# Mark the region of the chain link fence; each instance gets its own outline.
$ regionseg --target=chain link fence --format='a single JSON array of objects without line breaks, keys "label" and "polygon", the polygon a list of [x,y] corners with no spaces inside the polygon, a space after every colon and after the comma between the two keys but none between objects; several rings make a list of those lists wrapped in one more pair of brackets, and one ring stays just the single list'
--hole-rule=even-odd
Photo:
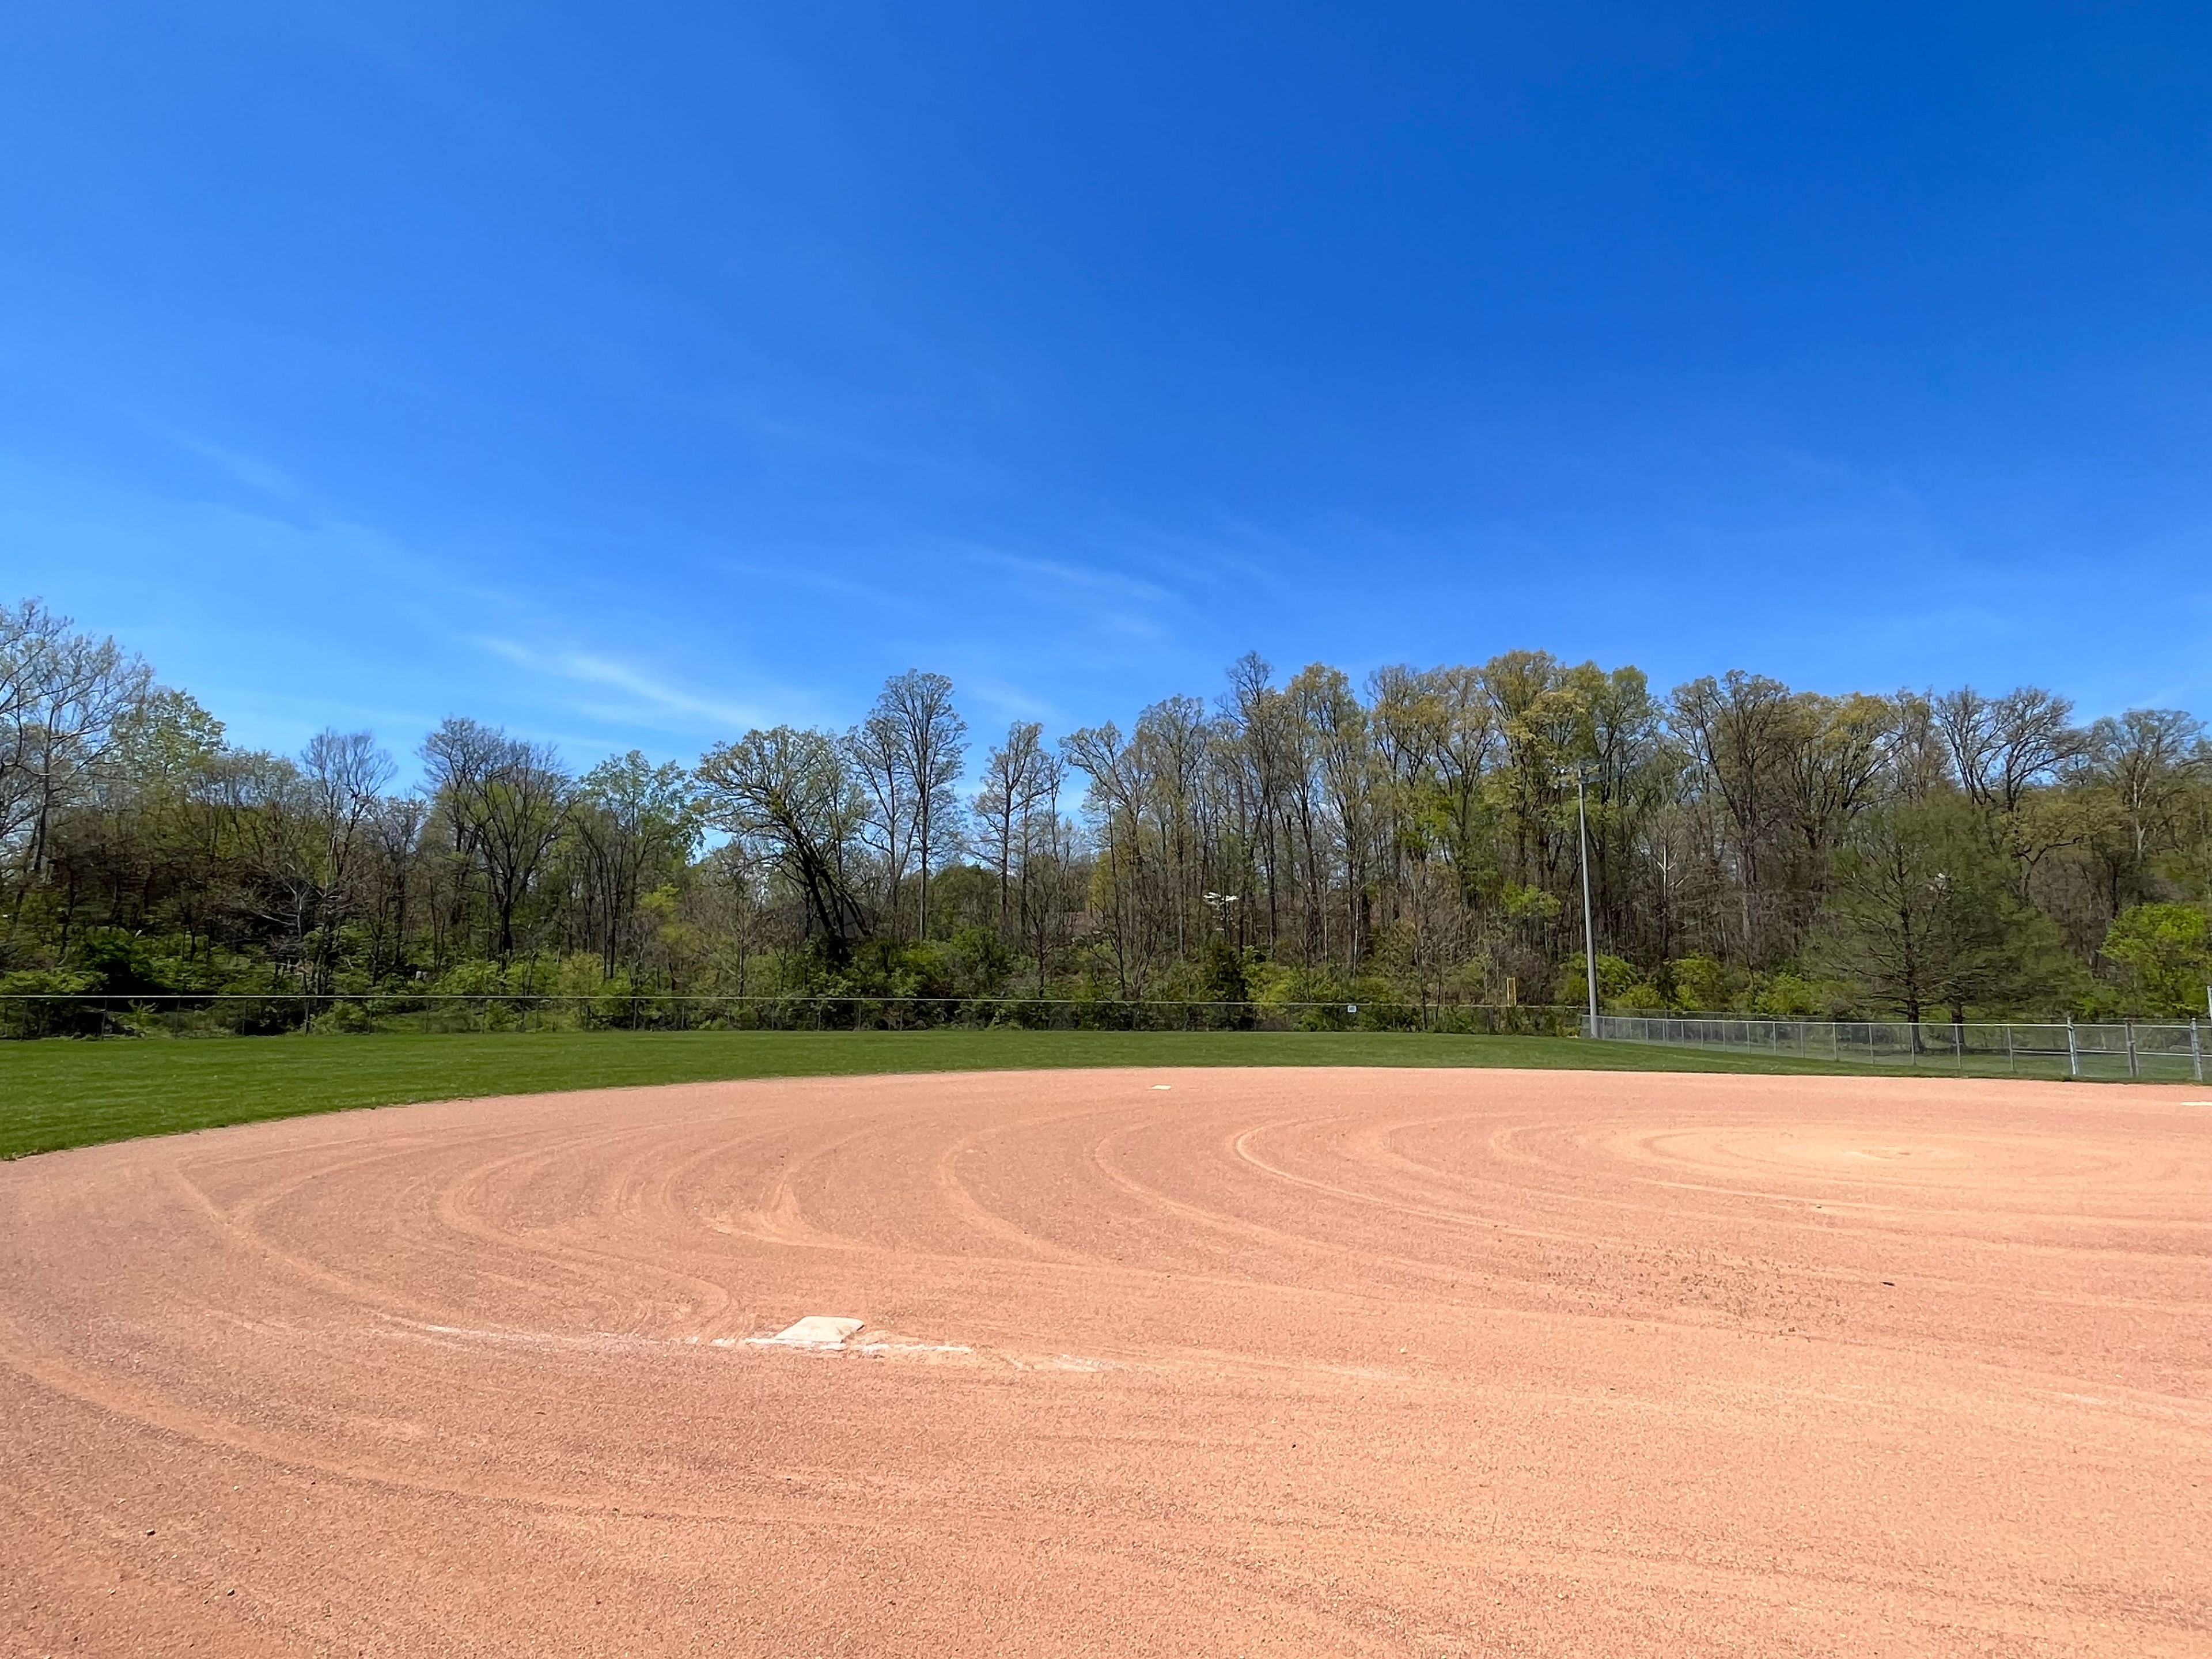
[{"label": "chain link fence", "polygon": [[1570,1006],[1392,1001],[1277,1002],[1010,997],[929,998],[799,994],[747,996],[609,991],[599,994],[280,992],[210,994],[0,994],[0,1039],[576,1030],[905,1030],[948,1028],[1079,1030],[1392,1030],[1474,1035],[1558,1036],[1972,1074],[2203,1081],[2211,1030],[2198,1023],[1804,1021],[1709,1013],[1589,1016]]},{"label": "chain link fence", "polygon": [[1579,1022],[1583,1036],[1604,1041],[1696,1048],[1835,1062],[1850,1062],[1977,1074],[2203,1082],[2205,1075],[2205,1048],[2212,1036],[2194,1019],[2183,1023],[1806,1021],[1707,1014],[1583,1016]]},{"label": "chain link fence", "polygon": [[250,994],[115,996],[82,994],[0,994],[0,1037],[202,1036],[397,1032],[430,1033],[580,1030],[903,1030],[952,1027],[1075,1030],[1390,1030],[1478,1035],[1562,1036],[1577,1032],[1577,1011],[1561,1006],[1389,1001],[1253,1002],[1004,997],[911,998],[805,994],[739,996],[611,992],[586,995],[539,994]]}]

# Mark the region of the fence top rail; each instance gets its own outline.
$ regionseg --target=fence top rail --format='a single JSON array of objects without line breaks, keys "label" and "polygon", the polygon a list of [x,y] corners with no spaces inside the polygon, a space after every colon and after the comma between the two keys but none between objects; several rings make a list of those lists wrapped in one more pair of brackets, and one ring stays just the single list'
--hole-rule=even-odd
[{"label": "fence top rail", "polygon": [[2062,1015],[2018,1018],[1979,1018],[1963,1021],[1866,1018],[1826,1019],[1695,1011],[1603,1014],[1597,1017],[1603,1022],[1639,1021],[1654,1024],[1709,1024],[1780,1028],[1903,1029],[1913,1025],[1922,1031],[1948,1031],[1956,1025],[1966,1030],[2045,1029],[2064,1031],[2069,1025],[2081,1031],[2134,1030],[2137,1031],[2172,1030],[2185,1032],[2201,1023],[2197,1015],[2158,1021],[2127,1017],[2101,1021],[2091,1021]]}]

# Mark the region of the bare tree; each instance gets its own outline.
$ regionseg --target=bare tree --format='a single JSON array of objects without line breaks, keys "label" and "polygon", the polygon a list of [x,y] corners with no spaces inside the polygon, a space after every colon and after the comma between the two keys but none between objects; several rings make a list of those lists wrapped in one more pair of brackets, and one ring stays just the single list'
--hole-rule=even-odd
[{"label": "bare tree", "polygon": [[[964,764],[966,725],[952,706],[953,684],[943,675],[912,670],[887,680],[863,729],[871,752],[882,756],[887,778],[902,781],[910,845],[918,871],[917,938],[928,935],[928,891],[934,860],[957,839],[958,802],[952,790]],[[884,799],[878,805],[888,823],[896,824],[897,814]]]},{"label": "bare tree", "polygon": [[2189,782],[2204,775],[2212,760],[2207,754],[2204,724],[2182,710],[2131,709],[2118,719],[2100,720],[2091,730],[2087,745],[2090,775],[2112,789],[2124,815],[2131,852],[2138,866],[2146,859],[2155,839],[2170,826]]},{"label": "bare tree", "polygon": [[1978,805],[2009,814],[2017,811],[2024,793],[2087,752],[2088,736],[2071,726],[2072,703],[2038,687],[2021,687],[1992,701],[1966,686],[1933,700],[1934,718],[1952,755],[1958,782]]},{"label": "bare tree", "polygon": [[298,778],[310,833],[301,883],[304,904],[313,921],[301,917],[302,952],[317,989],[326,988],[338,952],[338,930],[354,916],[362,896],[362,865],[373,852],[373,825],[396,769],[391,757],[377,746],[371,732],[342,733],[328,729],[313,738],[299,757]]},{"label": "bare tree", "polygon": [[695,773],[709,822],[750,844],[761,857],[774,863],[802,895],[810,924],[838,962],[866,932],[866,916],[851,890],[848,853],[866,817],[866,805],[850,771],[844,745],[830,733],[780,726],[714,748],[703,757]]},{"label": "bare tree", "polygon": [[991,750],[981,785],[971,805],[982,850],[998,878],[998,926],[1002,937],[1015,933],[1014,872],[1024,863],[1021,830],[1032,810],[1039,782],[1039,769],[1045,758],[1040,723],[1017,721],[1011,726],[1005,744]]},{"label": "bare tree", "polygon": [[1035,945],[1037,984],[1041,993],[1046,982],[1054,921],[1065,912],[1064,891],[1071,863],[1073,836],[1059,807],[1065,779],[1065,763],[1052,752],[1040,748],[1028,773],[1028,786],[1021,794],[1018,817],[1020,878],[1018,897],[1020,919]]},{"label": "bare tree", "polygon": [[1204,885],[1199,878],[1196,840],[1200,774],[1207,755],[1207,730],[1204,704],[1194,696],[1164,698],[1141,711],[1132,737],[1131,751],[1146,786],[1139,805],[1152,815],[1159,855],[1152,863],[1158,890],[1146,896],[1162,937],[1172,937],[1177,957],[1188,954],[1190,911]]},{"label": "bare tree", "polygon": [[1062,740],[1061,753],[1066,764],[1089,779],[1087,801],[1103,822],[1102,851],[1110,910],[1107,929],[1114,950],[1118,994],[1127,998],[1136,942],[1132,936],[1136,922],[1137,894],[1146,865],[1142,848],[1143,812],[1148,790],[1139,757],[1112,721],[1100,726],[1079,730]]},{"label": "bare tree", "polygon": [[1896,717],[1883,757],[1882,784],[1887,793],[1899,799],[1918,802],[1953,779],[1950,746],[1936,710],[1936,698],[1932,692],[1902,690],[1889,699]]},{"label": "bare tree", "polygon": [[914,854],[916,829],[911,784],[911,769],[898,719],[880,703],[844,739],[846,752],[870,802],[864,829],[872,839],[881,874],[880,908],[896,938],[902,926],[902,895],[908,864]]},{"label": "bare tree", "polygon": [[492,921],[491,950],[504,963],[515,949],[515,918],[565,825],[574,785],[551,746],[533,744],[465,718],[449,718],[426,740],[422,751],[434,791],[455,827],[457,842],[465,854],[473,854],[483,869]]},{"label": "bare tree", "polygon": [[89,794],[122,716],[149,696],[152,681],[149,666],[108,639],[75,631],[73,623],[33,599],[0,608],[0,857],[14,854],[21,875],[11,914],[11,931],[20,921],[24,892],[43,869],[57,812]]},{"label": "bare tree", "polygon": [[1777,824],[1786,822],[1792,792],[1788,763],[1802,727],[1802,712],[1784,684],[1768,678],[1732,670],[1718,680],[1706,677],[1676,690],[1671,710],[1675,730],[1685,742],[1700,779],[1724,805],[1728,853],[1732,856],[1744,955],[1749,962],[1762,963],[1767,959],[1767,864],[1775,846]]},{"label": "bare tree", "polygon": [[406,961],[413,910],[413,901],[430,805],[418,794],[386,796],[370,825],[374,890],[371,909],[368,977],[374,983],[387,962],[392,969],[399,969]]}]

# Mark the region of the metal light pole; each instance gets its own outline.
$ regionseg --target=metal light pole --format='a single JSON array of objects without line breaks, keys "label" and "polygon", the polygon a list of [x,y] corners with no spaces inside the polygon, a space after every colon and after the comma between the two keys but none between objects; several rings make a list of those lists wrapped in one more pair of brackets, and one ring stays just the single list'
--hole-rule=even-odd
[{"label": "metal light pole", "polygon": [[[1239,896],[1208,890],[1203,893],[1202,898],[1216,918],[1219,938],[1225,947],[1237,950],[1241,964],[1241,949],[1231,944],[1228,933],[1231,908],[1239,903]],[[1249,1022],[1249,1001],[1235,1004],[1239,1012],[1237,1017],[1240,1021]]]},{"label": "metal light pole", "polygon": [[1586,984],[1592,1036],[1596,1037],[1599,1010],[1590,887],[1584,774],[1580,767],[1575,769],[1577,793],[1578,831],[1581,882],[1585,939]]}]

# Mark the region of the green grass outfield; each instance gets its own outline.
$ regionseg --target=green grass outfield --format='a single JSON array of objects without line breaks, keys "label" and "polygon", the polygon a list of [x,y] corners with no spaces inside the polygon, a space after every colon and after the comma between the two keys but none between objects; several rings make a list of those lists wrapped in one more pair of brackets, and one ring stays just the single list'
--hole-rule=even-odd
[{"label": "green grass outfield", "polygon": [[460,1097],[760,1077],[1146,1066],[1484,1066],[1762,1073],[1868,1073],[1872,1067],[1550,1037],[1460,1036],[1409,1033],[1143,1033],[945,1030],[904,1033],[621,1032],[0,1042],[0,1158],[135,1137],[331,1110]]}]

